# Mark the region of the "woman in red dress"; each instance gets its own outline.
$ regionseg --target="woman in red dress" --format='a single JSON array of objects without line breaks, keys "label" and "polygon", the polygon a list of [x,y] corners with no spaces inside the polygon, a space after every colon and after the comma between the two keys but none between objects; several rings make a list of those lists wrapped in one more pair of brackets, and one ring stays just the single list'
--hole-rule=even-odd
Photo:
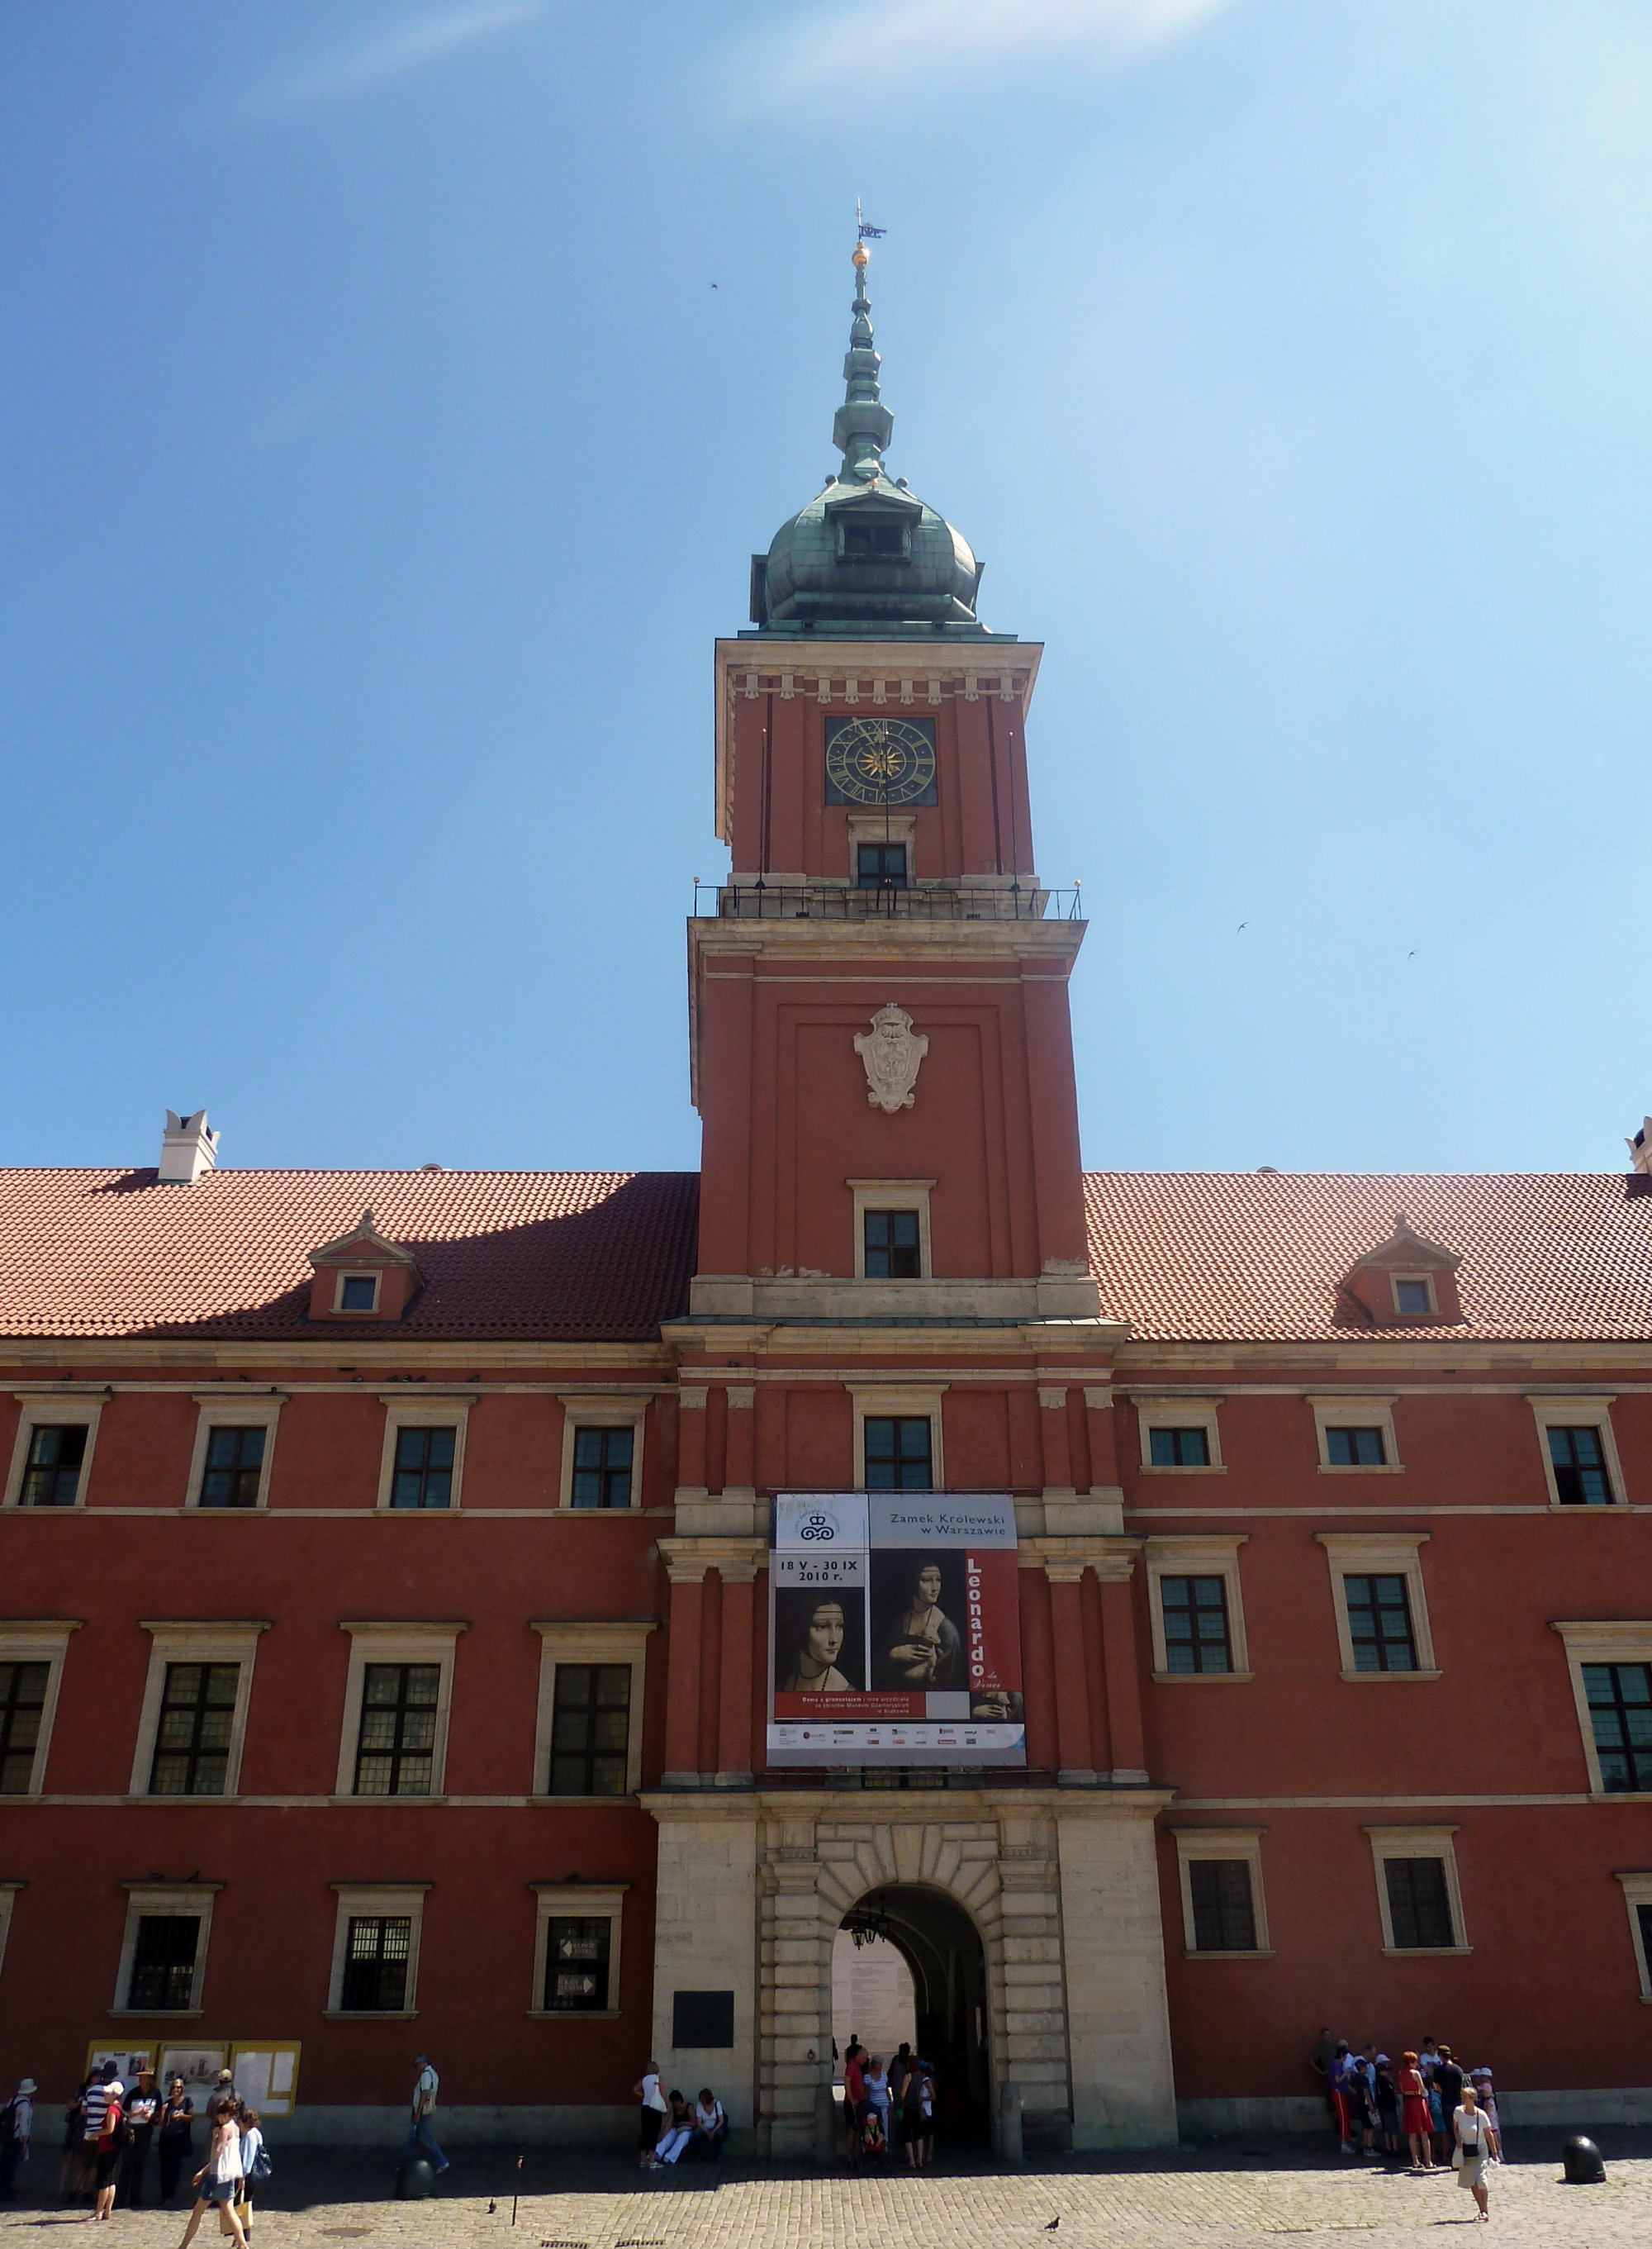
[{"label": "woman in red dress", "polygon": [[1426,2090],[1416,2052],[1406,2052],[1402,2056],[1402,2066],[1396,2086],[1402,2098],[1402,2129],[1409,2141],[1412,2171],[1432,2170],[1431,2121]]}]

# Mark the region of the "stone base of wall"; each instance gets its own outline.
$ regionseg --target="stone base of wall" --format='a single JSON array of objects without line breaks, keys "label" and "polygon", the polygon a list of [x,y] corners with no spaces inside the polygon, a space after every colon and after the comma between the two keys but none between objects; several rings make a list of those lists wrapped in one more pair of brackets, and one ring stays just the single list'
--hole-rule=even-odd
[{"label": "stone base of wall", "polygon": [[[634,2106],[459,2106],[440,2108],[433,2122],[436,2141],[449,2156],[464,2149],[483,2148],[522,2151],[551,2148],[623,2148],[634,2151],[638,2142],[638,2114]],[[264,2118],[264,2125],[273,2151],[286,2146],[401,2150],[409,2122],[408,2106],[301,2104],[291,2116]]]},{"label": "stone base of wall", "polygon": [[[1183,2140],[1289,2133],[1332,2135],[1332,2119],[1323,2098],[1314,2095],[1295,2096],[1237,2096],[1177,2101],[1178,2128]],[[1580,2129],[1614,2124],[1652,2123],[1652,2087],[1498,2091],[1499,2120],[1506,2126]]]}]

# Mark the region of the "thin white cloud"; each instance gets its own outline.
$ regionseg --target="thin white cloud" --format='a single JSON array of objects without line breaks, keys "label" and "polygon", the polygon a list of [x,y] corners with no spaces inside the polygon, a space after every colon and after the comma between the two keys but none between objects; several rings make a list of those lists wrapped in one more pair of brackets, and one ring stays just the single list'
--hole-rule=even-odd
[{"label": "thin white cloud", "polygon": [[806,97],[853,93],[873,101],[888,94],[914,95],[1023,61],[1080,52],[1116,66],[1128,64],[1187,34],[1233,0],[851,0],[851,3],[819,7],[785,24],[764,31],[724,58],[725,80],[738,108],[752,113],[788,107]]},{"label": "thin white cloud", "polygon": [[274,80],[256,93],[250,106],[266,113],[326,105],[373,89],[435,65],[456,52],[524,27],[544,15],[546,0],[473,0],[473,3],[389,25],[365,41],[318,60],[308,68]]}]

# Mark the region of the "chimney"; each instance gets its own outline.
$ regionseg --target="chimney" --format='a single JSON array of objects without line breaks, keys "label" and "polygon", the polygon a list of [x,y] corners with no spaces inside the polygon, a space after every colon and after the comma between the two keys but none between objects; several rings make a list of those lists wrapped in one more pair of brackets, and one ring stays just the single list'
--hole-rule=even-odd
[{"label": "chimney", "polygon": [[221,1133],[209,1130],[205,1109],[182,1118],[168,1109],[157,1180],[161,1184],[193,1184],[214,1167]]},{"label": "chimney", "polygon": [[1652,1115],[1644,1119],[1642,1128],[1626,1144],[1629,1149],[1634,1170],[1638,1174],[1652,1176]]}]

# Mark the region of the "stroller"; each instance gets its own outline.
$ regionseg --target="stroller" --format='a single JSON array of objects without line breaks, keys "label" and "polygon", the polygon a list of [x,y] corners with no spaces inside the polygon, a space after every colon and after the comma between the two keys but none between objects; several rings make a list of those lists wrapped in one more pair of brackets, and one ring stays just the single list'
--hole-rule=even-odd
[{"label": "stroller", "polygon": [[864,2102],[863,2111],[859,2122],[860,2152],[862,2161],[881,2158],[888,2154],[888,2142],[880,2106],[870,2101]]}]

